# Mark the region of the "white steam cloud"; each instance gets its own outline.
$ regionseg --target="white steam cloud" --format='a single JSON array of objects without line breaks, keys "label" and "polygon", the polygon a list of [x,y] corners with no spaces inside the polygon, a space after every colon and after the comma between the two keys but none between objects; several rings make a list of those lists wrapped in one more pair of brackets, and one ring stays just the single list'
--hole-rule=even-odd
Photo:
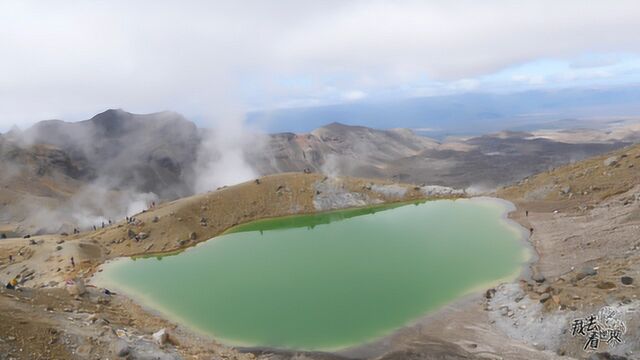
[{"label": "white steam cloud", "polygon": [[255,178],[258,174],[247,162],[245,158],[246,148],[251,145],[251,139],[250,132],[243,126],[243,121],[227,119],[226,126],[220,124],[215,129],[206,131],[199,152],[196,167],[195,192],[199,193],[214,190],[218,187],[232,185]]}]

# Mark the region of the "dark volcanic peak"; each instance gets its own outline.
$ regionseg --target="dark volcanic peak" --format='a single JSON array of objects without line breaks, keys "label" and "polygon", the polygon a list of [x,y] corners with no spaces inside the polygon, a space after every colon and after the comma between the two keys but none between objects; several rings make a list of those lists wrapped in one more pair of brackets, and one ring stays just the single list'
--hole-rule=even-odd
[{"label": "dark volcanic peak", "polygon": [[117,136],[122,134],[127,130],[127,126],[130,122],[134,115],[121,109],[111,109],[98,114],[88,120],[96,129],[98,131],[104,135],[113,136]]},{"label": "dark volcanic peak", "polygon": [[76,122],[66,122],[58,120],[43,121],[20,133],[18,138],[26,146],[41,144],[51,145],[67,153],[73,160],[88,164],[99,180],[107,183],[107,187],[122,188],[132,188],[138,191],[155,193],[164,198],[173,198],[191,194],[189,177],[201,141],[197,126],[177,113],[168,111],[149,114],[133,114],[121,109],[109,109],[87,120]]}]

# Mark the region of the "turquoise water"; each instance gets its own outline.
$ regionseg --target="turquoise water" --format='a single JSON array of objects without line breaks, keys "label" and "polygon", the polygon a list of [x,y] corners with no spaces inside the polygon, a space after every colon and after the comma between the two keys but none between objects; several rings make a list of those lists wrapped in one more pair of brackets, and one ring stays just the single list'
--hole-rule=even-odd
[{"label": "turquoise water", "polygon": [[489,199],[444,200],[374,209],[360,209],[257,221],[236,227],[229,232],[176,255],[155,258],[119,259],[106,265],[94,280],[99,285],[118,289],[168,317],[232,345],[261,346],[315,350],[335,349],[358,344],[383,336],[480,286],[517,275],[526,258],[519,228],[504,218],[508,204]]}]

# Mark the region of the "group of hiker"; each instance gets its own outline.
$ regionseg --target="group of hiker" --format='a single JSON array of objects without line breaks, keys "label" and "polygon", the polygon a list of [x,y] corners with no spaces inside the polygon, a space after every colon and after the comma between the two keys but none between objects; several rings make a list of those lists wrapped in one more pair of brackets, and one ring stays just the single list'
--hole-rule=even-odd
[{"label": "group of hiker", "polygon": [[[16,289],[19,284],[18,277],[13,277],[10,281],[6,283],[5,288],[10,289]],[[125,216],[126,224],[135,224],[137,220],[134,216]],[[102,221],[99,226],[104,229],[108,225],[112,225],[113,221],[109,218],[106,223]],[[73,269],[76,265],[73,255],[70,258],[70,264]],[[80,234],[81,232],[79,228],[73,227],[73,234]],[[10,254],[7,258],[11,264],[14,260],[13,255]],[[149,209],[153,209],[156,205],[155,201],[150,203]],[[94,231],[98,229],[98,225],[93,225],[92,227]],[[1,238],[7,238],[5,233],[0,234]],[[105,290],[105,293],[110,294],[109,290]],[[26,238],[30,238],[30,234],[24,237]]]}]

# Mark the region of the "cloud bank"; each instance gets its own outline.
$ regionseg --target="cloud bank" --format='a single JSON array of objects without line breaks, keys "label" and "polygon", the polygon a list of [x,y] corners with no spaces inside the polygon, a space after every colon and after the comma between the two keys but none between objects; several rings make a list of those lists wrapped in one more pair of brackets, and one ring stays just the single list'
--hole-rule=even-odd
[{"label": "cloud bank", "polygon": [[[551,0],[529,1],[330,1],[232,1],[125,1],[85,2],[69,1],[41,2],[25,0],[0,2],[0,47],[4,50],[0,60],[0,129],[6,130],[13,124],[23,125],[47,118],[81,119],[107,108],[121,108],[140,113],[169,109],[200,119],[222,118],[230,98],[240,108],[272,105],[292,97],[314,96],[335,88],[336,97],[350,100],[373,89],[397,86],[419,78],[468,85],[470,79],[541,58],[576,58],[589,53],[640,53],[640,21],[640,3],[633,0],[609,1]],[[304,84],[283,83],[282,79],[300,80]]]}]

